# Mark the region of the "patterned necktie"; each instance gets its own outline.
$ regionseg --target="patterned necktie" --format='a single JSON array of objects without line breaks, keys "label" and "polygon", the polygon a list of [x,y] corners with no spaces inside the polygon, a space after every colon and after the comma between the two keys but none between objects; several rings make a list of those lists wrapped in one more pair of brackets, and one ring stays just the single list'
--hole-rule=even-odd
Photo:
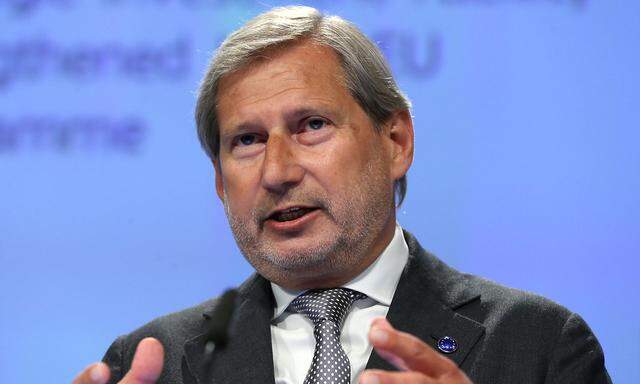
[{"label": "patterned necktie", "polygon": [[353,302],[367,296],[363,294],[346,288],[333,288],[335,289],[314,290],[308,291],[298,297],[291,302],[290,307],[293,311],[304,314],[314,323],[314,335],[316,342],[312,363],[303,384],[350,384],[350,363],[340,343],[340,332],[347,313]]}]

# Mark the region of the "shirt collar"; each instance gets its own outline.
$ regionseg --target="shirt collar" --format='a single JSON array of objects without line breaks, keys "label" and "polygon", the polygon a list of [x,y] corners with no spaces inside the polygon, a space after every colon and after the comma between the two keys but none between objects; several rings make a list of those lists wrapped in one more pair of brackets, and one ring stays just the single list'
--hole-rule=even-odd
[{"label": "shirt collar", "polygon": [[[390,305],[403,269],[408,259],[409,253],[402,229],[397,222],[394,237],[378,258],[367,268],[355,278],[342,286],[365,294],[370,298],[385,306]],[[289,290],[276,284],[271,281],[271,285],[276,304],[274,319],[282,314],[293,300],[304,291],[299,291]]]}]

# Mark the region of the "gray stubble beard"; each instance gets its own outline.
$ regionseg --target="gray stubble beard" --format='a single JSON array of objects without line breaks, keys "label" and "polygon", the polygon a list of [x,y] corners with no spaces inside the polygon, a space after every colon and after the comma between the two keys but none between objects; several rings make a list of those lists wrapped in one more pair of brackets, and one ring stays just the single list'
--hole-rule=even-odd
[{"label": "gray stubble beard", "polygon": [[[235,239],[243,255],[258,272],[270,281],[277,282],[287,281],[309,270],[321,271],[326,274],[332,274],[354,268],[365,257],[388,220],[389,209],[393,209],[393,192],[383,191],[380,185],[387,184],[378,170],[369,167],[367,174],[362,176],[359,184],[366,187],[354,194],[352,202],[344,200],[344,207],[338,207],[326,195],[319,199],[317,195],[311,196],[296,196],[296,201],[318,201],[322,203],[323,212],[340,229],[333,238],[327,239],[324,244],[319,243],[309,248],[297,250],[295,254],[282,254],[273,245],[266,242],[259,243],[256,233],[251,233],[241,218],[234,215],[229,208],[226,190],[224,201],[225,212]],[[254,209],[251,214],[251,227],[260,228],[260,218],[262,213]]]}]

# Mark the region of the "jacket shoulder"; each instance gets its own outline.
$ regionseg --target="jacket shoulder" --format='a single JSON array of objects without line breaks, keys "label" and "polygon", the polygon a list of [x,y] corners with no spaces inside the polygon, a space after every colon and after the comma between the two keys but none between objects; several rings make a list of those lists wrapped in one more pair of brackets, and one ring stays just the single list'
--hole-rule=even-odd
[{"label": "jacket shoulder", "polygon": [[546,324],[556,324],[561,327],[572,314],[572,311],[552,300],[537,294],[530,292],[505,286],[478,276],[467,274],[462,274],[465,278],[470,286],[479,293],[479,299],[482,312],[486,314],[487,320],[497,319],[527,322],[537,319],[538,321],[537,326],[540,326],[539,320]]},{"label": "jacket shoulder", "polygon": [[535,319],[542,321],[546,324],[561,327],[571,314],[568,309],[551,300],[530,292],[508,287],[478,276],[458,271],[424,249],[413,235],[405,231],[405,238],[409,247],[410,259],[407,269],[413,271],[414,277],[413,281],[419,284],[425,292],[429,292],[448,307],[488,327],[501,322],[514,322],[531,323]]},{"label": "jacket shoulder", "polygon": [[203,324],[205,319],[203,314],[214,309],[219,298],[215,297],[199,304],[182,310],[167,314],[152,320],[128,334],[126,338],[132,340],[140,340],[147,337],[154,337],[172,342],[170,344],[177,342],[183,342],[195,336],[202,331]]}]

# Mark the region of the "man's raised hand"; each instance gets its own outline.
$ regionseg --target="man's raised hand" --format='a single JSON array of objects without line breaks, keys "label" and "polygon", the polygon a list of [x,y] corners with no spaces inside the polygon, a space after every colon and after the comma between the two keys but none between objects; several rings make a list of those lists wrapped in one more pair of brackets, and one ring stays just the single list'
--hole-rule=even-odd
[{"label": "man's raised hand", "polygon": [[[132,362],[131,369],[118,384],[154,384],[160,376],[162,370],[164,355],[164,351],[161,343],[156,338],[144,338],[138,345]],[[106,384],[110,376],[110,372],[107,365],[103,363],[95,363],[88,367],[75,378],[72,384]]]},{"label": "man's raised hand", "polygon": [[457,366],[453,361],[441,355],[426,344],[414,336],[394,329],[385,318],[378,318],[373,321],[369,334],[369,339],[379,355],[401,370],[401,372],[391,372],[380,370],[365,370],[360,379],[360,384],[385,384],[408,383],[443,384],[473,384],[470,380]]}]

